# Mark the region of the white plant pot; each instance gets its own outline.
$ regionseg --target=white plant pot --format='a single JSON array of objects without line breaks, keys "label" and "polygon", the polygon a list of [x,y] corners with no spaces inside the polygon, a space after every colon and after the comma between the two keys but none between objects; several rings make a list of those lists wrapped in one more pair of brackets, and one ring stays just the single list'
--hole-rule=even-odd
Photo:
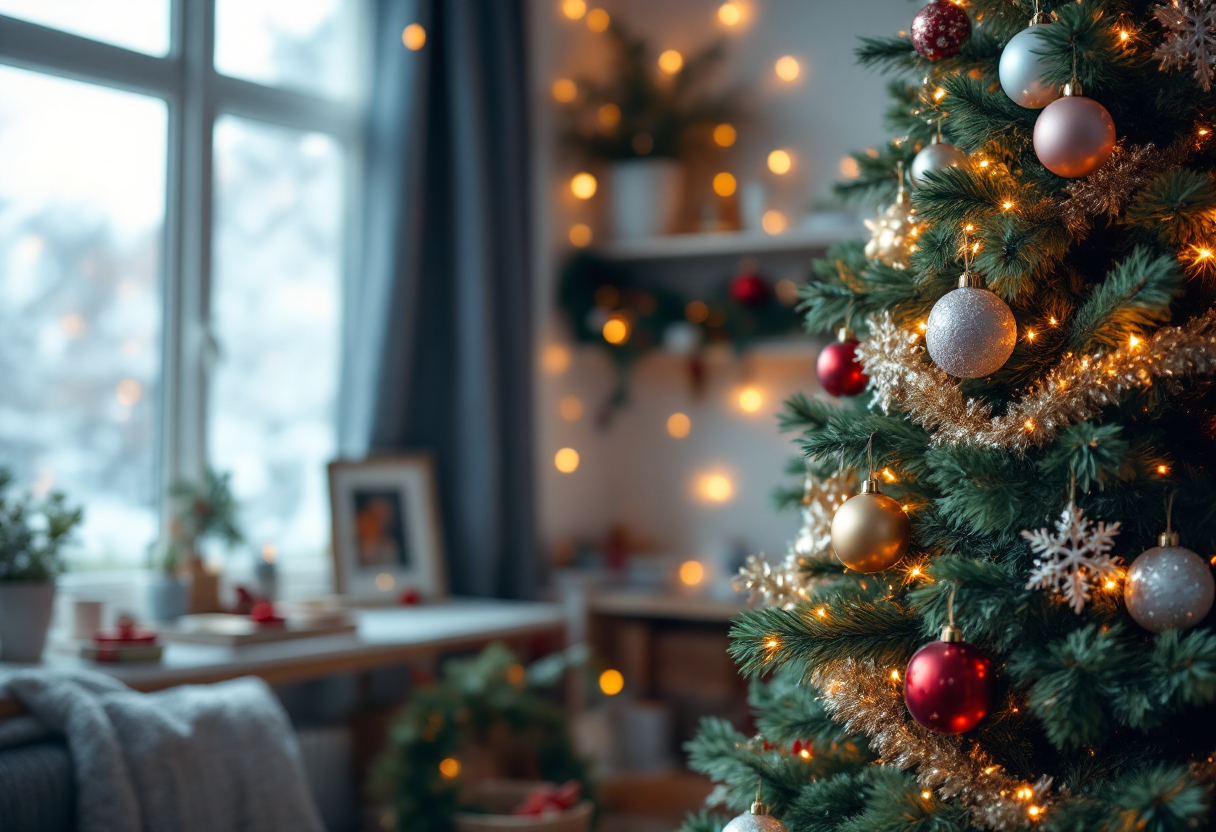
[{"label": "white plant pot", "polygon": [[9,662],[34,663],[40,661],[52,617],[56,587],[53,582],[34,582],[14,581],[0,583],[0,661]]},{"label": "white plant pot", "polygon": [[171,622],[187,613],[189,604],[189,585],[183,578],[173,575],[158,573],[150,577],[147,589],[147,598],[148,614],[151,621],[159,623]]},{"label": "white plant pot", "polygon": [[660,158],[648,158],[616,162],[609,167],[611,220],[616,237],[620,239],[635,239],[662,235],[670,232],[677,220],[681,190],[682,168],[678,161]]}]

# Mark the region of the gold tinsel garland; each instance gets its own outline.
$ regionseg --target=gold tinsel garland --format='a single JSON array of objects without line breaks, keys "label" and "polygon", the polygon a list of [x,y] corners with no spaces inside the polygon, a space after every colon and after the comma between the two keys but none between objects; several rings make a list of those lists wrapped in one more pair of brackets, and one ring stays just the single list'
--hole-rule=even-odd
[{"label": "gold tinsel garland", "polygon": [[856,477],[851,471],[827,478],[820,484],[808,473],[805,480],[802,502],[802,524],[783,561],[778,564],[770,564],[763,555],[750,555],[731,583],[736,592],[748,592],[750,606],[790,608],[809,598],[809,588],[802,575],[802,566],[808,559],[831,556],[831,523],[837,509],[855,492]]},{"label": "gold tinsel garland", "polygon": [[879,756],[878,763],[916,770],[915,775],[920,785],[936,791],[943,799],[957,799],[967,808],[975,825],[999,832],[1021,829],[1042,818],[1049,808],[1052,779],[1046,776],[1031,784],[1011,777],[975,743],[959,738],[935,734],[909,720],[902,697],[898,670],[888,672],[869,661],[849,658],[823,664],[812,673],[811,681],[821,692],[826,711],[851,731],[868,735],[871,747]]},{"label": "gold tinsel garland", "polygon": [[934,445],[977,445],[1020,452],[1048,444],[1064,427],[1096,417],[1105,406],[1117,403],[1129,391],[1148,388],[1156,381],[1210,374],[1216,369],[1216,310],[1211,310],[1182,326],[1162,328],[1146,339],[1132,338],[1128,344],[1113,351],[1091,355],[1067,354],[1060,364],[999,416],[994,416],[990,405],[978,399],[964,397],[954,379],[926,358],[921,336],[898,328],[888,312],[870,322],[870,337],[856,350],[876,392],[876,401],[884,411],[899,410],[930,432]]}]

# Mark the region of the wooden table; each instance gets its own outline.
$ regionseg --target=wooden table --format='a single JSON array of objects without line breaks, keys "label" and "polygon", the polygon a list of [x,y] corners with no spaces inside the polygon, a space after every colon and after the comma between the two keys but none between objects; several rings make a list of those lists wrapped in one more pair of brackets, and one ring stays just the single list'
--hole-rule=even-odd
[{"label": "wooden table", "polygon": [[[454,599],[442,604],[356,611],[358,630],[356,634],[230,648],[167,643],[161,663],[135,664],[100,664],[47,651],[40,667],[55,670],[89,670],[107,673],[139,691],[149,692],[185,684],[205,684],[251,675],[276,685],[373,670],[433,658],[445,652],[476,649],[496,640],[563,635],[566,624],[561,607],[557,604],[470,599]],[[21,713],[19,704],[0,692],[0,719]],[[0,688],[6,673],[34,666],[0,663]]]}]

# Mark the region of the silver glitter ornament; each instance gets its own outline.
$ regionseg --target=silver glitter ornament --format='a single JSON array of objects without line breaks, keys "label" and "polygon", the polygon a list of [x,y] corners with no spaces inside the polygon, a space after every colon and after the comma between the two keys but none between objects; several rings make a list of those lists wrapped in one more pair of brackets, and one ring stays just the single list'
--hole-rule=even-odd
[{"label": "silver glitter ornament", "polygon": [[980,378],[989,375],[1002,367],[1015,349],[1017,333],[1016,321],[1007,304],[992,292],[980,286],[971,274],[963,274],[959,287],[940,298],[934,306],[927,321],[926,344],[930,357],[942,369],[951,375],[963,378]]},{"label": "silver glitter ornament", "polygon": [[1124,596],[1129,613],[1141,627],[1156,633],[1187,629],[1200,623],[1211,609],[1216,592],[1216,585],[1207,562],[1193,551],[1180,546],[1177,533],[1168,532],[1160,536],[1159,546],[1147,550],[1137,557],[1129,570],[1124,589]]},{"label": "silver glitter ornament", "polygon": [[930,144],[919,152],[913,160],[910,172],[911,183],[914,188],[925,183],[925,174],[931,171],[941,170],[950,167],[968,167],[970,163],[967,153],[957,146],[942,142],[936,137]]},{"label": "silver glitter ornament", "polygon": [[1002,51],[998,72],[1002,88],[1008,97],[1023,107],[1034,109],[1041,109],[1060,97],[1061,93],[1059,86],[1042,81],[1047,65],[1043,54],[1048,46],[1043,36],[1049,24],[1033,24],[1012,38]]},{"label": "silver glitter ornament", "polygon": [[724,827],[723,832],[788,832],[787,828],[778,820],[769,815],[767,806],[761,802],[760,795],[758,788],[757,798],[748,812],[737,816]]}]

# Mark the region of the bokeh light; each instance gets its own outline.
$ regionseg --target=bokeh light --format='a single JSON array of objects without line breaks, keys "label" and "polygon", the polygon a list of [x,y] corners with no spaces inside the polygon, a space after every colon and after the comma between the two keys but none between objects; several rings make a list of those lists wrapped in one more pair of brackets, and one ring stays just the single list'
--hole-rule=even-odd
[{"label": "bokeh light", "polygon": [[548,344],[542,352],[541,365],[545,372],[552,375],[560,375],[568,369],[571,363],[571,352],[567,346],[560,344]]},{"label": "bokeh light", "polygon": [[783,56],[775,63],[775,72],[780,79],[787,82],[793,82],[798,78],[801,72],[801,68],[797,59],[791,56]]},{"label": "bokeh light", "polygon": [[733,485],[727,477],[721,474],[708,474],[701,477],[698,482],[698,492],[707,501],[720,503],[729,501],[733,495]]},{"label": "bokeh light", "polygon": [[630,332],[628,323],[623,319],[619,317],[614,317],[606,321],[602,329],[602,335],[607,342],[614,345],[619,345],[624,343],[629,339]]},{"label": "bokeh light", "polygon": [[576,98],[578,90],[576,83],[570,79],[566,78],[556,79],[552,85],[551,92],[554,98],[560,102],[567,103],[572,101]]},{"label": "bokeh light", "polygon": [[751,413],[759,412],[763,404],[763,396],[760,390],[753,386],[748,386],[739,391],[738,396],[738,405],[744,412]]},{"label": "bokeh light", "polygon": [[559,413],[562,418],[567,421],[574,422],[578,421],[582,416],[584,411],[584,406],[582,401],[578,396],[570,395],[562,398],[559,403]]},{"label": "bokeh light", "polygon": [[427,36],[424,28],[416,22],[405,27],[402,33],[402,41],[404,46],[411,51],[418,51],[425,45]]},{"label": "bokeh light", "polygon": [[725,2],[718,8],[718,18],[723,25],[730,27],[737,25],[742,20],[742,11],[738,3],[732,2]]},{"label": "bokeh light", "polygon": [[789,172],[792,167],[793,163],[792,157],[788,151],[782,149],[773,150],[768,156],[767,161],[768,168],[775,174],[783,175]]},{"label": "bokeh light", "polygon": [[607,30],[610,24],[610,18],[608,13],[602,9],[593,9],[587,14],[586,21],[588,28],[594,32],[601,33]]},{"label": "bokeh light", "polygon": [[844,157],[839,164],[839,168],[841,175],[848,179],[857,179],[860,175],[860,166],[857,160],[851,157]]},{"label": "bokeh light", "polygon": [[713,189],[716,194],[722,197],[726,197],[735,193],[737,184],[734,176],[727,172],[720,172],[713,178]]},{"label": "bokeh light", "polygon": [[455,758],[448,757],[441,761],[439,765],[439,769],[442,776],[447,779],[453,779],[459,776],[461,769],[461,763]]},{"label": "bokeh light", "polygon": [[704,566],[699,562],[694,560],[690,560],[683,563],[679,569],[679,578],[682,583],[687,586],[696,586],[701,584],[705,577],[705,571]]},{"label": "bokeh light", "polygon": [[682,54],[675,50],[666,50],[659,56],[658,63],[660,69],[667,74],[673,75],[679,72],[683,66],[684,60]]},{"label": "bokeh light", "polygon": [[568,237],[571,244],[577,247],[587,247],[592,241],[592,229],[586,223],[578,223],[571,227],[569,233]]},{"label": "bokeh light", "polygon": [[593,175],[587,172],[580,172],[571,179],[570,186],[571,191],[575,197],[585,200],[594,196],[597,190],[597,180]]},{"label": "bokeh light", "polygon": [[561,449],[555,454],[554,463],[557,470],[562,473],[573,473],[579,468],[580,458],[578,452],[572,448],[567,447]]},{"label": "bokeh light", "polygon": [[713,138],[716,144],[722,147],[728,147],[733,146],[737,138],[737,129],[731,124],[727,123],[723,123],[716,126],[713,132]]},{"label": "bokeh light", "polygon": [[620,122],[621,112],[618,105],[612,103],[608,103],[601,106],[598,111],[598,118],[602,126],[609,128],[615,127]]},{"label": "bokeh light", "polygon": [[568,19],[575,20],[581,19],[587,11],[586,0],[565,0],[562,4],[562,12]]},{"label": "bokeh light", "polygon": [[785,216],[781,211],[773,209],[765,212],[762,218],[762,226],[765,232],[771,235],[779,234],[785,231],[787,227],[787,221]]},{"label": "bokeh light", "polygon": [[685,438],[690,434],[692,425],[690,417],[683,413],[678,412],[671,415],[667,420],[666,427],[670,436],[677,439],[681,439]]},{"label": "bokeh light", "polygon": [[622,692],[624,688],[624,678],[620,671],[613,669],[608,669],[601,673],[599,679],[599,685],[602,692],[607,696],[614,696]]}]

